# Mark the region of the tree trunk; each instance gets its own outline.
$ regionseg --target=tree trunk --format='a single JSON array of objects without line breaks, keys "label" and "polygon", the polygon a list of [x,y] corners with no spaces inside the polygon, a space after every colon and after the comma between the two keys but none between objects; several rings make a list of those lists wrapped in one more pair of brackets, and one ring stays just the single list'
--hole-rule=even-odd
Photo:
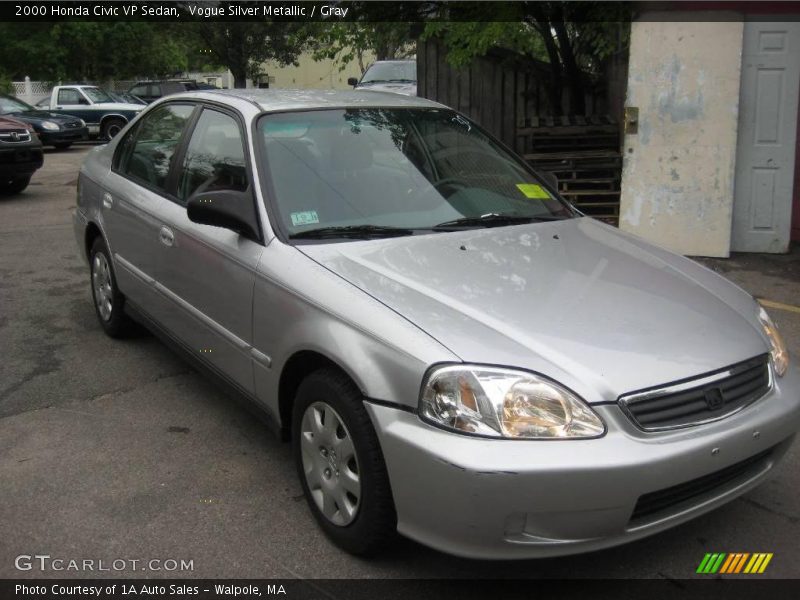
[{"label": "tree trunk", "polygon": [[562,78],[562,70],[561,61],[557,47],[551,33],[551,25],[549,21],[545,19],[541,20],[537,19],[534,25],[542,38],[547,52],[552,74],[552,84],[549,90],[550,99],[553,116],[560,116],[563,114],[562,107],[562,93],[563,89]]},{"label": "tree trunk", "polygon": [[234,88],[239,89],[246,88],[247,82],[246,67],[241,65],[237,65],[233,66],[229,66],[233,75],[234,79]]},{"label": "tree trunk", "polygon": [[571,43],[567,33],[565,25],[563,21],[552,22],[559,44],[559,51],[562,63],[566,72],[570,91],[570,113],[576,115],[585,115],[586,111],[585,98],[585,91],[581,72],[577,65]]}]

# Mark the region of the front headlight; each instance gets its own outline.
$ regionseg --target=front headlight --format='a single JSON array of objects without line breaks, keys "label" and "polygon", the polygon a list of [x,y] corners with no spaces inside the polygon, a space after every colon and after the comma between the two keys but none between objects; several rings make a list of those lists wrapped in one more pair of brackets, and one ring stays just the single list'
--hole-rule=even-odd
[{"label": "front headlight", "polygon": [[57,131],[61,128],[60,127],[57,123],[50,121],[45,121],[43,122],[42,123],[42,127],[47,130],[53,131]]},{"label": "front headlight", "polygon": [[771,349],[770,353],[775,373],[779,376],[783,376],[788,368],[789,362],[789,353],[787,348],[779,331],[763,307],[759,306],[759,313],[758,317],[764,331],[770,343]]},{"label": "front headlight", "polygon": [[420,399],[420,415],[427,421],[461,433],[500,438],[534,439],[594,438],[606,432],[604,424],[588,405],[567,389],[547,379],[527,372],[475,365],[453,365],[436,368],[427,377]]}]

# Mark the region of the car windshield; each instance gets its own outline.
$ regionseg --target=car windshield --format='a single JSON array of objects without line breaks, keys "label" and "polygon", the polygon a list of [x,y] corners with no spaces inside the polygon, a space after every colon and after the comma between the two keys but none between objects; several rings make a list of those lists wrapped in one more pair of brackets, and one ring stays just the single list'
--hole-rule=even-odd
[{"label": "car windshield", "polygon": [[413,61],[401,61],[397,62],[383,62],[375,63],[368,68],[360,83],[364,84],[386,82],[416,82],[416,63]]},{"label": "car windshield", "polygon": [[309,229],[349,228],[379,234],[378,228],[397,228],[402,233],[504,225],[572,217],[578,213],[554,194],[517,158],[502,148],[465,118],[448,109],[410,109],[368,108],[322,110],[262,115],[258,125],[258,139],[264,151],[266,175],[283,229],[291,237],[307,237]]},{"label": "car windshield", "polygon": [[107,93],[103,90],[99,88],[93,87],[86,87],[81,89],[87,97],[94,103],[113,103],[114,99]]},{"label": "car windshield", "polygon": [[15,98],[4,96],[0,96],[0,114],[4,114],[24,112],[36,110],[34,108],[26,103]]}]

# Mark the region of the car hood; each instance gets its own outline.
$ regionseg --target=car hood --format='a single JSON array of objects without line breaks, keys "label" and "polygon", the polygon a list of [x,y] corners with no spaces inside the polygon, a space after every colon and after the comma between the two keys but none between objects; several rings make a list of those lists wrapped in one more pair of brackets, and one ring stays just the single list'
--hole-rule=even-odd
[{"label": "car hood", "polygon": [[332,244],[304,244],[298,249],[418,326],[466,362],[494,364],[531,369],[563,382],[591,402],[610,401],[625,393],[697,375],[767,352],[768,348],[756,318],[757,304],[749,294],[707,269],[594,220],[583,218],[553,222]]},{"label": "car hood", "polygon": [[12,117],[4,116],[0,116],[0,129],[6,129],[4,130],[13,129],[28,129],[25,123],[16,118]]},{"label": "car hood", "polygon": [[397,93],[402,95],[417,96],[417,85],[414,83],[408,83],[404,82],[390,83],[359,85],[356,89],[359,91],[373,91]]},{"label": "car hood", "polygon": [[47,111],[36,110],[17,113],[13,113],[13,117],[20,120],[34,124],[39,124],[45,121],[52,121],[61,124],[79,120],[77,118]]}]

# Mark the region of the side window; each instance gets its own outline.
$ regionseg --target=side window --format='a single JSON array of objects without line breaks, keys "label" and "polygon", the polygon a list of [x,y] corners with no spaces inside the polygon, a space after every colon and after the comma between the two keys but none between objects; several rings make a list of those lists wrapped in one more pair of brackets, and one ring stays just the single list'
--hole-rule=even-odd
[{"label": "side window", "polygon": [[162,95],[161,85],[152,85],[150,86],[149,95],[152,96],[157,97],[161,97]]},{"label": "side window", "polygon": [[140,96],[147,95],[147,86],[145,85],[137,85],[131,89],[129,93],[130,93],[136,96]]},{"label": "side window", "polygon": [[59,90],[57,99],[59,105],[76,105],[80,104],[83,99],[85,104],[86,102],[76,88],[67,88]]},{"label": "side window", "polygon": [[172,158],[176,150],[183,132],[194,109],[192,105],[169,104],[158,108],[143,117],[138,124],[135,136],[129,136],[122,142],[123,146],[120,150],[120,170],[125,174],[157,190],[165,191]]},{"label": "side window", "polygon": [[246,191],[248,184],[242,136],[237,121],[231,116],[214,110],[204,109],[196,125],[187,149],[178,187],[178,198],[184,201],[196,193],[219,190]]}]

